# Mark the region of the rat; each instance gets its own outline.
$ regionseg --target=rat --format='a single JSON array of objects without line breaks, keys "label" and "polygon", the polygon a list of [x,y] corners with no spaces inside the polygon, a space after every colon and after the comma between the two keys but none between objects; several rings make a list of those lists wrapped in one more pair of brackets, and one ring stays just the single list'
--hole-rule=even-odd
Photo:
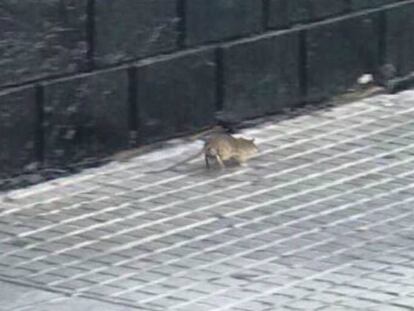
[{"label": "rat", "polygon": [[221,168],[225,168],[224,162],[230,160],[235,160],[240,165],[245,165],[248,159],[257,153],[258,149],[253,139],[237,138],[229,134],[215,134],[208,138],[200,152],[187,158],[164,169],[144,172],[147,173],[156,173],[168,170],[198,157],[204,153],[206,168],[210,169],[210,160],[215,159]]},{"label": "rat", "polygon": [[233,159],[241,165],[245,165],[246,161],[258,152],[258,149],[254,142],[254,139],[237,138],[229,134],[219,134],[213,136],[206,142],[204,148],[201,150],[204,154],[207,169],[210,168],[209,159],[215,158],[221,168],[225,168],[224,161],[227,161]]}]

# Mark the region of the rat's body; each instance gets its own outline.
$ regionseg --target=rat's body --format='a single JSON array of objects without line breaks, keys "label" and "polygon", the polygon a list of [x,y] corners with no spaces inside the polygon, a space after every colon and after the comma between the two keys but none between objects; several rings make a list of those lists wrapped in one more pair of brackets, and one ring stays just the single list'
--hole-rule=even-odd
[{"label": "rat's body", "polygon": [[257,147],[254,143],[254,140],[251,140],[243,138],[236,138],[231,135],[227,134],[219,134],[211,137],[205,144],[203,151],[205,157],[206,167],[208,168],[210,167],[209,160],[214,157],[219,164],[221,168],[225,168],[224,162],[232,159],[236,161],[241,165],[242,165],[252,156],[257,153]]},{"label": "rat's body", "polygon": [[242,138],[236,138],[229,134],[215,134],[207,139],[204,146],[201,151],[187,158],[164,169],[146,172],[147,173],[155,173],[165,171],[194,159],[203,154],[205,159],[206,167],[210,169],[210,165],[209,161],[213,158],[217,161],[221,168],[225,168],[224,162],[232,159],[236,161],[241,165],[242,165],[252,156],[257,153],[258,149],[253,140]]}]

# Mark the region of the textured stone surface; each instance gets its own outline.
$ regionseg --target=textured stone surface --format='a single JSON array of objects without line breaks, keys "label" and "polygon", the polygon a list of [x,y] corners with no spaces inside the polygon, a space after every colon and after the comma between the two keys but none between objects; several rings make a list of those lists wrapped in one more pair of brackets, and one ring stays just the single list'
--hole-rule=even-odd
[{"label": "textured stone surface", "polygon": [[260,32],[262,25],[262,1],[252,0],[217,0],[213,1],[197,0],[192,0],[186,2],[186,45],[194,45],[212,41],[216,41],[233,38]]},{"label": "textured stone surface", "polygon": [[284,108],[293,106],[298,103],[299,99],[299,33],[294,31],[288,33],[264,36],[250,40],[245,40],[224,46],[222,50],[223,76],[223,105],[224,111],[243,118],[254,117],[277,112]]},{"label": "textured stone surface", "polygon": [[286,27],[290,25],[289,12],[289,5],[292,1],[282,0],[268,0],[267,3],[268,7],[267,24],[266,26],[269,28],[282,28]]},{"label": "textured stone surface", "polygon": [[48,301],[62,297],[58,294],[53,293],[32,288],[28,287],[20,286],[13,284],[0,281],[0,299],[2,303],[0,307],[0,310],[12,310],[25,305],[29,305],[33,307],[37,304],[41,304],[45,301]]},{"label": "textured stone surface", "polygon": [[194,53],[185,54],[168,58],[163,60],[137,66],[137,82],[138,94],[137,98],[138,112],[138,134],[141,142],[148,142],[161,139],[204,127],[213,123],[216,99],[215,94],[216,68],[213,50],[207,50]]},{"label": "textured stone surface", "polygon": [[395,3],[402,1],[403,0],[352,0],[350,1],[351,9],[355,10],[368,8],[372,8],[377,7],[383,5]]},{"label": "textured stone surface", "polygon": [[345,12],[346,8],[346,1],[342,0],[313,0],[315,1],[301,0],[292,1],[286,0],[269,0],[269,15],[268,26],[272,28],[280,28],[284,26],[313,21],[339,14]]},{"label": "textured stone surface", "polygon": [[414,71],[414,32],[412,31],[414,28],[414,3],[397,7],[386,12],[386,21],[387,25],[385,37],[386,43],[385,62],[393,65],[397,69],[397,73],[401,76],[407,75],[409,73]]},{"label": "textured stone surface", "polygon": [[0,92],[0,171],[0,178],[20,171],[27,165],[36,162],[35,147],[37,122],[37,116],[35,98],[35,92],[34,88],[29,87],[25,88],[21,88],[11,91],[6,91]]},{"label": "textured stone surface", "polygon": [[328,96],[342,92],[355,84],[358,78],[363,74],[369,72],[373,72],[378,65],[379,61],[379,29],[378,16],[376,13],[356,17],[344,19],[338,22],[328,22],[319,24],[306,31],[307,53],[307,75],[308,99],[311,101],[318,101]]},{"label": "textured stone surface", "polygon": [[[255,128],[246,129],[241,135],[255,137],[261,152],[245,166],[206,171],[202,158],[182,165],[182,170],[168,170],[154,174],[143,174],[150,167],[162,167],[196,152],[203,144],[175,145],[135,158],[126,163],[114,163],[63,179],[9,193],[7,200],[0,203],[0,311],[86,310],[199,311],[254,311],[411,310],[414,293],[414,210],[414,90],[395,95],[385,95],[352,103],[315,108],[311,107],[293,112],[284,118],[272,118]],[[23,288],[5,282],[11,280],[28,286]]]},{"label": "textured stone surface", "polygon": [[[304,100],[307,92],[309,101],[317,101],[344,91],[363,73],[376,72],[378,65],[393,64],[401,77],[414,71],[413,43],[413,5],[402,1],[380,0],[343,1],[339,0],[242,0],[187,0],[142,0],[138,1],[116,0],[101,1],[75,0],[3,0],[0,5],[0,88],[6,90],[5,85],[27,83],[39,79],[48,86],[59,84],[58,100],[66,110],[51,113],[58,117],[50,116],[50,105],[46,107],[47,126],[45,151],[48,162],[64,164],[118,149],[126,145],[128,126],[132,130],[131,143],[139,135],[142,142],[151,142],[213,124],[214,109],[224,108],[224,117],[247,118],[273,113]],[[127,81],[126,74],[112,82],[102,82],[105,76],[90,79],[103,86],[95,87],[93,83],[75,86],[80,70],[94,70],[93,59],[101,71],[128,61],[128,66],[137,64],[136,59],[150,57],[141,62],[139,82]],[[105,92],[107,83],[122,95],[122,107],[110,104],[112,117],[93,116],[102,107],[94,107],[95,99]],[[216,58],[209,54],[200,68],[192,72],[193,60],[183,60],[190,51],[173,51],[191,46],[200,52],[206,48],[198,46],[213,43],[221,49]],[[269,29],[277,29],[302,24],[300,36],[294,32],[285,35],[284,31],[263,34],[266,22]],[[12,151],[1,151],[3,163],[17,163]],[[135,111],[135,101],[129,101],[130,112],[127,116],[127,96],[135,95],[135,89],[141,110]],[[330,18],[352,9],[371,14],[351,13],[355,17]],[[364,10],[395,2],[402,6],[390,6],[387,12],[378,10]],[[74,97],[88,98],[86,104],[70,104]],[[19,159],[27,165],[32,161]],[[31,118],[23,112],[21,118]],[[44,150],[38,150],[39,159]],[[385,30],[385,37],[378,37]],[[29,121],[26,128],[33,128]],[[134,132],[140,125],[140,133]],[[314,22],[307,28],[307,22]],[[104,151],[103,146],[111,146]],[[326,18],[330,21],[319,21]]]},{"label": "textured stone surface", "polygon": [[45,159],[48,165],[65,164],[72,164],[89,157],[101,156],[107,153],[127,146],[128,138],[128,100],[127,73],[125,69],[96,73],[62,80],[45,85],[45,101],[44,105],[45,121]]},{"label": "textured stone surface", "polygon": [[43,78],[49,75],[58,75],[75,72],[84,69],[86,61],[87,44],[86,39],[86,0],[29,0],[25,1],[13,0],[2,0],[0,6],[0,60],[0,86],[20,83],[25,81]]},{"label": "textured stone surface", "polygon": [[95,1],[95,39],[94,37],[95,60],[98,66],[108,65],[159,53],[174,50],[177,45],[177,30],[179,19],[177,15],[176,0],[141,0],[137,1],[121,0],[108,0],[106,1]]},{"label": "textured stone surface", "polygon": [[19,310],[20,311],[51,311],[55,310],[70,311],[99,311],[103,310],[108,311],[131,311],[135,309],[112,304],[82,298],[69,298],[62,295],[63,294],[49,292],[45,290],[36,289],[24,286],[16,285],[12,283],[0,281],[0,300],[2,303],[0,307],[1,311]]}]

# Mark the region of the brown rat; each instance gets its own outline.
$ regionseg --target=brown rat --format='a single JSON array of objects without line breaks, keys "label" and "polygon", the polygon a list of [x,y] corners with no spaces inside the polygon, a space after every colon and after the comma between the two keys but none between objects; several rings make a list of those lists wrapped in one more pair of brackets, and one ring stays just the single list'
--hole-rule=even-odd
[{"label": "brown rat", "polygon": [[218,134],[213,136],[206,142],[204,147],[202,151],[205,157],[206,167],[208,168],[210,167],[209,160],[214,157],[219,164],[221,168],[225,168],[224,162],[233,159],[241,165],[245,164],[246,161],[258,152],[257,146],[255,144],[253,139],[240,138],[236,138],[231,135],[227,134]]},{"label": "brown rat", "polygon": [[207,139],[201,151],[164,169],[144,172],[147,173],[155,173],[165,171],[189,161],[198,157],[204,153],[206,168],[210,169],[210,160],[214,158],[220,166],[221,168],[225,168],[224,161],[233,160],[237,161],[240,165],[244,165],[246,161],[258,152],[258,149],[254,142],[254,139],[236,138],[229,134],[214,134]]}]

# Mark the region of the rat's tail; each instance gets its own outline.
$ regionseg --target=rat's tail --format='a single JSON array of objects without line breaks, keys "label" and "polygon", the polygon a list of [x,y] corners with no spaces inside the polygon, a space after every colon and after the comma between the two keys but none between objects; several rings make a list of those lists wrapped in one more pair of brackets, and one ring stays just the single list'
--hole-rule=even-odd
[{"label": "rat's tail", "polygon": [[183,164],[196,158],[205,153],[206,147],[203,147],[200,151],[195,154],[188,157],[182,160],[164,168],[155,170],[144,171],[143,173],[146,174],[160,173],[161,172],[167,171],[173,168]]}]

